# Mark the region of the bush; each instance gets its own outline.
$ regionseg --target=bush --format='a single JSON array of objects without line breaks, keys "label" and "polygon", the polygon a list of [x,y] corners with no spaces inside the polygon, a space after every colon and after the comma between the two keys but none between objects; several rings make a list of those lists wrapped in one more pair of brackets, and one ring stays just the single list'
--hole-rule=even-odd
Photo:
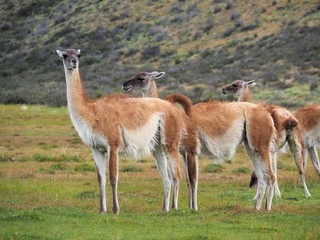
[{"label": "bush", "polygon": [[40,162],[52,162],[56,161],[56,158],[51,156],[43,155],[39,154],[35,154],[33,157],[35,161]]},{"label": "bush", "polygon": [[93,198],[97,197],[98,194],[94,191],[85,191],[83,192],[82,192],[76,195],[75,197],[78,198],[82,199],[85,198]]},{"label": "bush", "polygon": [[222,11],[221,7],[216,7],[213,12],[216,14]]},{"label": "bush", "polygon": [[176,3],[174,4],[172,4],[169,11],[171,13],[178,13],[184,11],[180,8],[180,4]]},{"label": "bush", "polygon": [[65,155],[63,154],[60,159],[61,160],[64,162],[83,162],[84,160],[84,159],[76,155],[70,156]]},{"label": "bush", "polygon": [[213,28],[214,24],[213,20],[210,18],[209,18],[205,24],[203,28],[203,30],[206,34],[207,33]]},{"label": "bush", "polygon": [[141,56],[141,60],[144,60],[152,58],[157,56],[160,55],[160,46],[150,46],[148,47],[142,51]]},{"label": "bush", "polygon": [[[259,27],[258,26],[258,25],[254,23],[254,24],[243,26],[241,29],[242,32],[249,31],[251,31]],[[240,25],[243,25],[243,21],[242,24]]]},{"label": "bush", "polygon": [[124,167],[119,171],[124,172],[143,172],[143,169],[141,167],[135,166],[126,166]]},{"label": "bush", "polygon": [[234,28],[229,28],[223,33],[222,34],[222,38],[225,38],[231,36],[234,32],[235,34],[236,28],[232,27]]},{"label": "bush", "polygon": [[209,164],[204,168],[203,172],[206,173],[221,173],[223,170],[223,166],[218,164]]},{"label": "bush", "polygon": [[283,164],[282,162],[278,162],[277,164],[277,168],[282,170],[289,171],[296,171],[297,168],[295,166],[291,166]]},{"label": "bush", "polygon": [[234,6],[230,3],[227,3],[226,8],[226,10],[231,10],[233,7]]},{"label": "bush", "polygon": [[74,169],[74,171],[79,172],[94,172],[96,171],[95,167],[89,164],[83,164],[76,166]]},{"label": "bush", "polygon": [[233,10],[231,14],[230,19],[233,21],[239,18],[240,18],[240,14],[235,10]]},{"label": "bush", "polygon": [[232,172],[232,173],[237,174],[247,174],[251,171],[246,167],[240,167],[242,168],[234,169]]},{"label": "bush", "polygon": [[79,162],[84,161],[81,157],[74,155],[76,156],[68,156],[63,154],[60,156],[50,156],[39,154],[35,154],[33,157],[34,160],[38,162],[72,162]]},{"label": "bush", "polygon": [[[56,170],[66,170],[70,168],[65,164],[63,163],[57,163],[59,164],[54,164],[50,166],[47,172],[47,173],[52,174],[54,174]],[[43,173],[46,173],[44,172],[46,171],[42,170]]]},{"label": "bush", "polygon": [[12,158],[5,156],[0,156],[0,162],[5,162],[12,161]]},{"label": "bush", "polygon": [[233,21],[235,27],[241,27],[242,28],[241,31],[245,31],[242,29],[244,29],[247,27],[242,27],[245,24],[244,23],[243,19],[242,18],[238,18]]}]

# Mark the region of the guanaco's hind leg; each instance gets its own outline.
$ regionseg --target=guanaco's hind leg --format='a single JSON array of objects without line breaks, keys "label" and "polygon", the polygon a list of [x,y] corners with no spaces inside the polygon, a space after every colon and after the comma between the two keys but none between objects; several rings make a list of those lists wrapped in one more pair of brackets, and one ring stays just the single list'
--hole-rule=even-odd
[{"label": "guanaco's hind leg", "polygon": [[157,168],[162,179],[164,187],[164,198],[163,211],[168,212],[169,210],[170,195],[171,187],[171,182],[169,177],[168,172],[167,160],[165,155],[163,151],[161,146],[158,146],[155,150],[153,154],[156,160],[157,166]]},{"label": "guanaco's hind leg", "polygon": [[[256,199],[263,197],[265,190],[265,184],[263,180],[263,174],[256,158],[254,150],[251,149],[247,140],[245,138],[244,144],[246,151],[253,165],[254,169],[252,176],[254,173],[255,182],[257,182],[257,190],[256,195],[252,198],[257,202],[258,200]],[[261,193],[263,190],[263,194],[261,197]],[[261,207],[261,202],[260,205]]]},{"label": "guanaco's hind leg", "polygon": [[189,177],[190,186],[189,191],[189,206],[191,209],[198,210],[197,199],[198,179],[199,172],[198,161],[198,154],[197,154],[193,152],[187,152],[187,169]]},{"label": "guanaco's hind leg", "polygon": [[188,164],[187,155],[188,155],[186,151],[184,150],[179,153],[182,155],[183,160],[183,164],[186,180],[188,188],[188,191],[189,195],[188,193],[189,198],[188,200],[189,208],[192,208],[192,197],[191,199],[192,194],[191,187],[190,178],[188,170]]},{"label": "guanaco's hind leg", "polygon": [[317,152],[315,146],[311,146],[313,147],[308,148],[308,151],[314,167],[319,175],[320,175],[320,164]]},{"label": "guanaco's hind leg", "polygon": [[167,160],[167,164],[169,177],[171,181],[172,189],[173,192],[172,197],[172,208],[174,209],[178,209],[178,201],[179,187],[181,175],[180,169],[178,161],[179,160],[178,153],[178,149],[172,149],[171,152],[165,153]]},{"label": "guanaco's hind leg", "polygon": [[275,153],[271,155],[272,162],[272,166],[275,177],[274,189],[275,193],[274,191],[276,197],[281,198],[281,193],[278,185],[277,176],[277,154]]},{"label": "guanaco's hind leg", "polygon": [[252,161],[257,179],[258,181],[257,192],[254,198],[256,201],[256,207],[255,205],[256,210],[260,210],[265,192],[266,194],[266,208],[269,212],[271,209],[272,202],[274,190],[275,176],[272,169],[271,165],[270,158],[268,160],[268,156],[265,156],[258,151],[252,150],[249,145],[247,141],[245,141],[245,145],[247,152],[249,156]]},{"label": "guanaco's hind leg", "polygon": [[107,211],[106,202],[106,161],[103,153],[98,150],[94,148],[91,148],[95,164],[96,168],[97,175],[100,189],[100,211],[101,213],[105,213]]},{"label": "guanaco's hind leg", "polygon": [[[267,185],[266,186],[266,210],[271,211],[272,205],[273,195],[275,191],[275,184],[277,184],[277,177],[271,165],[267,164],[267,160],[265,166],[264,165],[265,161],[264,160],[262,166],[264,177],[264,179]],[[271,155],[271,158],[276,160],[276,153],[270,153],[266,155],[272,154]],[[276,185],[278,189],[277,190],[280,198],[280,192],[278,186]],[[264,156],[263,158],[268,160],[268,156]]]},{"label": "guanaco's hind leg", "polygon": [[113,200],[113,213],[115,214],[119,214],[120,210],[118,200],[117,187],[118,189],[118,163],[119,165],[118,158],[118,148],[115,146],[111,146],[110,149],[109,153],[108,151],[109,163],[109,175],[110,183],[112,188]]},{"label": "guanaco's hind leg", "polygon": [[184,138],[182,144],[184,147],[184,151],[181,153],[183,157],[184,163],[184,167],[186,175],[189,193],[189,208],[196,210],[198,210],[197,201],[198,178],[199,171],[198,162],[198,158],[200,150],[197,132],[197,130],[193,128],[188,128],[188,133],[187,138]]},{"label": "guanaco's hind leg", "polygon": [[274,127],[274,123],[269,113],[262,108],[257,107],[246,112],[246,137],[244,143],[249,156],[252,161],[258,181],[258,186],[256,198],[256,209],[260,210],[265,191],[267,191],[267,202],[266,206],[269,211],[271,210],[275,180],[275,176],[271,164],[272,158],[277,158],[273,155],[273,148],[272,144],[276,136],[276,131]]},{"label": "guanaco's hind leg", "polygon": [[307,158],[307,148],[303,147],[301,143],[298,139],[295,134],[295,132],[293,132],[289,135],[288,139],[288,143],[297,167],[299,174],[302,186],[303,186],[305,195],[307,198],[310,197],[311,197],[311,195],[307,187],[305,180],[305,169]]}]

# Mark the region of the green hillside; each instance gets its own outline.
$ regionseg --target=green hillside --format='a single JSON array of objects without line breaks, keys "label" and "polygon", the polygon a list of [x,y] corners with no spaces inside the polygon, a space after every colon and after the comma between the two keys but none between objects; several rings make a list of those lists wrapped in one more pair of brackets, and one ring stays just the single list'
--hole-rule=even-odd
[{"label": "green hillside", "polygon": [[61,61],[55,53],[55,49],[80,48],[83,54],[80,68],[88,93],[93,98],[115,91],[120,92],[122,83],[137,72],[158,70],[168,73],[159,82],[162,97],[169,93],[178,92],[190,96],[194,102],[216,99],[231,100],[235,98],[222,96],[220,87],[236,79],[255,79],[258,84],[254,90],[255,101],[265,101],[293,108],[312,103],[320,103],[320,90],[317,85],[320,78],[320,4],[318,0],[289,0],[277,1],[237,0],[157,1],[153,0],[137,1],[89,1],[69,0],[62,1],[52,0],[35,1],[26,0],[22,1],[3,1],[0,5],[0,103],[38,103],[59,106],[66,104],[64,75]]}]

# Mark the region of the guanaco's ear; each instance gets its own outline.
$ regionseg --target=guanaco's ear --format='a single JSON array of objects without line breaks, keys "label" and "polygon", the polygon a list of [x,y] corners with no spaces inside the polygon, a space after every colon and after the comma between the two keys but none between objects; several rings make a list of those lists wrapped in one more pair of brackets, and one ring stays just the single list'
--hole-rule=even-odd
[{"label": "guanaco's ear", "polygon": [[81,50],[79,48],[77,51],[78,56],[80,57],[81,55]]},{"label": "guanaco's ear", "polygon": [[158,79],[164,76],[165,74],[165,72],[161,72],[153,71],[155,72],[151,72],[152,78],[154,79]]},{"label": "guanaco's ear", "polygon": [[63,58],[63,52],[59,50],[56,50],[57,53],[59,57]]},{"label": "guanaco's ear", "polygon": [[246,85],[249,87],[253,87],[257,84],[253,81],[255,80],[251,80],[251,81],[246,82]]}]

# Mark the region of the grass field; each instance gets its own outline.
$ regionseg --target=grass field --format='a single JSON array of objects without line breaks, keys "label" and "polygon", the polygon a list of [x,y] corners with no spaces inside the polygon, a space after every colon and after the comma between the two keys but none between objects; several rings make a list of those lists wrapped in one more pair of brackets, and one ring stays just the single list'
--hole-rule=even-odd
[{"label": "grass field", "polygon": [[233,160],[218,167],[205,159],[200,159],[199,200],[199,212],[188,210],[186,181],[182,177],[179,200],[179,210],[162,213],[162,182],[152,158],[146,158],[134,161],[125,156],[121,156],[120,164],[119,187],[120,215],[113,215],[111,209],[111,188],[107,186],[108,214],[98,214],[99,202],[99,190],[91,154],[88,148],[82,144],[71,124],[66,108],[51,108],[43,106],[0,105],[0,239],[320,239],[320,179],[309,160],[306,177],[308,186],[312,196],[309,200],[305,198],[294,163],[289,153],[283,154],[279,157],[279,184],[282,195],[282,199],[274,199],[272,212],[268,213],[264,210],[256,213],[252,199],[256,190],[248,188],[251,170],[251,165],[241,145]]}]

